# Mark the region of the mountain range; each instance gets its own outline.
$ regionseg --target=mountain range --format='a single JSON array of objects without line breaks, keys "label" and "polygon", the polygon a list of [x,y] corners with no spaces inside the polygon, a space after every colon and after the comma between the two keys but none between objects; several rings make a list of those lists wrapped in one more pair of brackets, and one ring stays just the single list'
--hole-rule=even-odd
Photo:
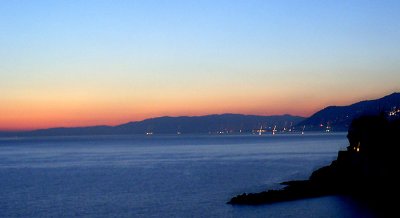
[{"label": "mountain range", "polygon": [[16,132],[0,133],[0,136],[61,136],[84,135],[106,135],[129,134],[145,134],[149,135],[156,134],[217,134],[240,133],[251,133],[263,129],[263,131],[271,130],[275,127],[277,129],[288,128],[305,119],[303,117],[287,115],[265,116],[234,114],[222,114],[220,115],[192,116],[168,117],[169,116],[148,119],[141,121],[131,122],[116,126],[101,126],[79,127],[57,128],[43,129],[24,132]]},{"label": "mountain range", "polygon": [[129,134],[145,134],[149,135],[156,134],[229,134],[266,132],[283,131],[347,131],[350,124],[353,119],[363,115],[375,115],[380,113],[389,116],[400,116],[400,93],[394,93],[379,99],[363,101],[345,106],[329,106],[317,112],[308,118],[298,116],[286,115],[267,116],[232,114],[219,114],[200,116],[161,117],[126,123],[121,125],[113,126],[68,127],[44,129],[21,132],[0,132],[0,136],[61,136],[84,135],[106,135]]},{"label": "mountain range", "polygon": [[362,101],[360,102],[345,106],[329,106],[321,110],[314,114],[310,117],[297,124],[299,126],[303,126],[307,130],[308,130],[347,131],[350,124],[353,119],[359,117],[363,115],[373,115],[382,114],[388,116],[400,116],[400,93],[394,93],[378,99]]}]

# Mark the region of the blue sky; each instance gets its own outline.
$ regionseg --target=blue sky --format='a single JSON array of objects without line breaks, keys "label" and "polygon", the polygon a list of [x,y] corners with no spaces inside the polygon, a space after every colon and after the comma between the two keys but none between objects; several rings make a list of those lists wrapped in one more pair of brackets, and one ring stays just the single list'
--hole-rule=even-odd
[{"label": "blue sky", "polygon": [[[65,125],[110,124],[156,116],[171,115],[196,115],[225,112],[255,114],[274,114],[289,113],[307,116],[327,105],[334,104],[340,105],[389,94],[400,89],[400,1],[2,1],[0,5],[0,86],[3,118],[0,118],[0,127],[15,126],[29,126],[23,123],[45,123],[50,126]],[[27,114],[22,118],[15,114]]]}]

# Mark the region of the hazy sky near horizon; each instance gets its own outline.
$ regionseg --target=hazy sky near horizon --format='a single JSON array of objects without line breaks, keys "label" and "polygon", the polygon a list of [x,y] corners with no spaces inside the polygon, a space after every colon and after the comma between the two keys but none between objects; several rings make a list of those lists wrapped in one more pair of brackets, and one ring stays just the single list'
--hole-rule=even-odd
[{"label": "hazy sky near horizon", "polygon": [[110,1],[93,0],[75,1],[16,1],[0,1],[0,129],[29,129],[62,126],[82,126],[104,124],[111,125],[158,116],[201,115],[216,113],[238,113],[268,115],[279,114],[289,114],[307,116],[328,105],[345,105],[356,101],[381,97],[400,90],[400,1],[342,1],[334,0],[318,1],[219,0],[181,1]]}]

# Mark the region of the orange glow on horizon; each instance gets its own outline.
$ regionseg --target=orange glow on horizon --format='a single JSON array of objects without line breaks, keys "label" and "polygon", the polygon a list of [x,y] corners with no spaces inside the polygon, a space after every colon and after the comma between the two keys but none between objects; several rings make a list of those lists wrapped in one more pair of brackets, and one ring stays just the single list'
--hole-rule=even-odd
[{"label": "orange glow on horizon", "polygon": [[163,102],[148,102],[145,104],[135,104],[135,102],[119,105],[103,102],[97,102],[85,103],[79,102],[73,103],[60,101],[45,104],[29,102],[16,102],[10,103],[0,109],[0,130],[7,131],[39,129],[57,127],[72,127],[102,125],[117,125],[132,121],[138,121],[150,118],[164,116],[198,116],[210,114],[236,113],[262,115],[272,115],[288,113],[295,115],[307,115],[308,111],[304,109],[295,109],[289,110],[289,108],[269,106],[270,110],[263,110],[269,105],[260,105],[249,102],[241,105],[233,101],[220,104],[218,99],[200,100],[194,100],[191,102],[180,102],[169,98],[169,103]]},{"label": "orange glow on horizon", "polygon": [[400,3],[374,1],[367,4],[356,1],[343,7],[342,3],[314,3],[288,4],[281,1],[234,2],[226,4],[209,1],[183,2],[170,2],[161,5],[156,1],[127,1],[117,4],[107,1],[100,3],[96,1],[83,2],[55,1],[51,4],[38,4],[34,1],[3,1],[0,16],[3,20],[0,59],[0,131],[32,130],[46,128],[103,125],[115,125],[162,116],[196,116],[228,113],[262,115],[277,115],[288,114],[306,117],[330,105],[342,106],[365,100],[376,99],[400,90],[400,49],[398,25]]},{"label": "orange glow on horizon", "polygon": [[[27,103],[19,103],[17,107],[10,106],[1,108],[0,112],[3,116],[0,117],[0,130],[5,131],[19,131],[59,127],[76,127],[102,125],[108,125],[113,126],[133,121],[140,121],[145,119],[163,116],[199,116],[211,114],[236,113],[241,114],[264,115],[272,115],[289,114],[303,116],[308,116],[314,112],[314,108],[292,108],[288,106],[284,107],[272,107],[272,105],[262,105],[247,103],[241,105],[234,102],[227,102],[224,104],[218,104],[218,101],[210,101],[189,102],[185,103],[179,102],[161,105],[149,103],[146,105],[137,106],[133,103],[128,105],[113,106],[105,104],[99,104],[87,105],[66,103],[52,104],[46,106]],[[269,107],[269,110],[263,109]]]},{"label": "orange glow on horizon", "polygon": [[76,127],[102,125],[108,125],[113,126],[133,121],[140,121],[149,118],[165,116],[197,116],[230,113],[260,115],[277,115],[288,114],[307,117],[329,105],[346,105],[355,101],[338,96],[332,98],[309,96],[298,97],[285,93],[268,93],[264,95],[253,95],[246,93],[231,95],[224,93],[220,94],[210,91],[200,96],[191,97],[197,93],[167,93],[162,96],[156,93],[150,93],[146,96],[139,95],[125,96],[109,96],[102,98],[92,95],[78,95],[74,93],[62,96],[42,95],[34,95],[23,98],[9,99],[2,99],[3,104],[0,110],[0,131],[19,131],[59,127]]}]

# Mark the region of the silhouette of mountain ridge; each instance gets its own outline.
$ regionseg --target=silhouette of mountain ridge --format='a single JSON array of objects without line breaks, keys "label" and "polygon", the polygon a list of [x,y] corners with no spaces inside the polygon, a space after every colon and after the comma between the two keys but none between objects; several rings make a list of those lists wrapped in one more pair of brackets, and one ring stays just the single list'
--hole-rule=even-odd
[{"label": "silhouette of mountain ridge", "polygon": [[356,118],[360,117],[364,115],[377,115],[381,113],[387,113],[395,108],[396,109],[400,109],[400,94],[396,92],[378,99],[361,101],[350,105],[344,106],[329,106],[317,112],[308,118],[299,123],[298,126],[305,126],[305,130],[326,130],[327,127],[332,130],[341,131],[347,131],[352,120]]},{"label": "silhouette of mountain ridge", "polygon": [[147,119],[140,121],[130,122],[115,126],[108,126],[104,125],[100,126],[78,127],[66,127],[43,129],[25,132],[9,133],[0,133],[0,136],[63,136],[86,135],[107,135],[130,134],[217,134],[240,133],[247,133],[251,132],[255,129],[260,129],[260,126],[268,127],[267,125],[280,127],[289,126],[291,123],[293,126],[304,119],[303,117],[287,115],[262,116],[254,115],[230,114],[212,114],[214,115],[196,116],[187,116],[171,117],[167,116]]}]

